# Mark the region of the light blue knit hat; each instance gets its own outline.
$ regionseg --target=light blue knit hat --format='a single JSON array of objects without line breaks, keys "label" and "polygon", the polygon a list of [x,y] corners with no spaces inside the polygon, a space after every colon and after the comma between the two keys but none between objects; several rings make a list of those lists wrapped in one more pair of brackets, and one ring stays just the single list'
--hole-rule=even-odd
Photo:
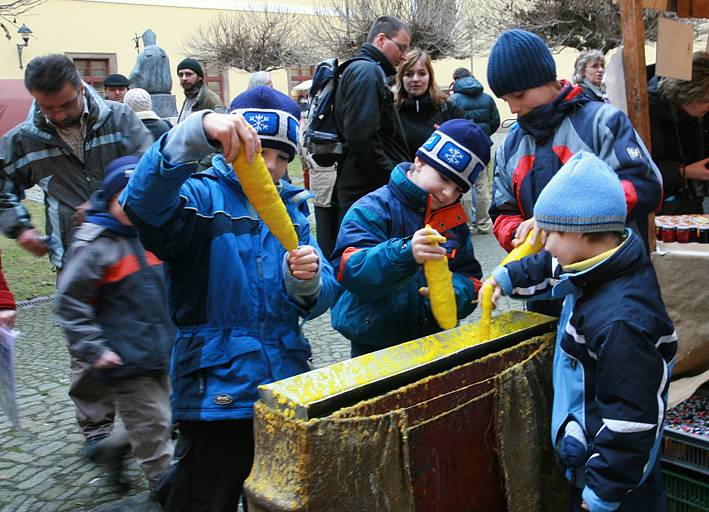
[{"label": "light blue knit hat", "polygon": [[563,165],[542,191],[534,207],[534,216],[539,226],[545,231],[576,232],[580,233],[623,231],[627,214],[625,195],[620,180],[614,171],[602,160],[589,152],[579,152]]}]

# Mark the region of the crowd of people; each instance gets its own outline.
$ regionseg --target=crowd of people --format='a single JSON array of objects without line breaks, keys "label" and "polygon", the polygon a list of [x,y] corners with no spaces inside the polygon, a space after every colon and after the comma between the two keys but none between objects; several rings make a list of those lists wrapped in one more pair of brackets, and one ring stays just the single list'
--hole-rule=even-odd
[{"label": "crowd of people", "polygon": [[[491,49],[486,79],[494,96],[505,101],[518,120],[492,156],[492,136],[501,124],[495,101],[465,67],[456,70],[447,93],[437,84],[430,54],[410,47],[410,28],[398,17],[377,18],[356,57],[338,79],[334,100],[335,122],[348,151],[329,173],[311,173],[316,195],[317,240],[311,233],[308,202],[314,194],[287,181],[287,166],[301,149],[299,123],[308,106],[274,89],[270,73],[254,73],[247,90],[235,97],[228,108],[206,85],[200,62],[187,57],[175,68],[186,97],[174,125],[154,113],[150,94],[116,73],[105,78],[105,99],[85,83],[71,60],[58,54],[35,58],[25,68],[25,86],[34,99],[28,119],[3,137],[0,147],[0,228],[36,257],[46,255],[57,272],[56,314],[66,333],[71,361],[70,394],[89,458],[106,466],[115,481],[122,484],[121,461],[131,450],[164,510],[234,511],[253,462],[253,408],[259,385],[309,371],[310,348],[301,325],[331,309],[332,326],[350,340],[353,357],[442,330],[432,315],[422,264],[446,258],[452,271],[458,319],[472,313],[484,286],[528,301],[528,309],[560,317],[554,371],[552,443],[569,484],[573,510],[665,511],[658,453],[676,340],[649,257],[648,215],[654,211],[702,211],[707,193],[709,142],[703,121],[709,109],[709,54],[695,53],[692,81],[653,77],[650,88],[653,154],[649,153],[626,115],[609,103],[603,87],[604,55],[594,50],[578,57],[571,83],[558,78],[554,60],[543,38],[522,30],[503,31]],[[249,162],[261,155],[297,232],[299,248],[287,252],[259,216],[232,169],[239,154]],[[502,247],[509,251],[530,236],[543,239],[545,251],[482,276],[471,233],[492,231]],[[47,223],[42,234],[20,200],[34,184],[44,191]],[[0,327],[13,327],[16,307],[0,271]],[[476,208],[466,212],[461,197],[469,192]],[[121,416],[126,430],[114,428],[116,412]],[[488,166],[492,161],[493,183],[490,197]]]}]

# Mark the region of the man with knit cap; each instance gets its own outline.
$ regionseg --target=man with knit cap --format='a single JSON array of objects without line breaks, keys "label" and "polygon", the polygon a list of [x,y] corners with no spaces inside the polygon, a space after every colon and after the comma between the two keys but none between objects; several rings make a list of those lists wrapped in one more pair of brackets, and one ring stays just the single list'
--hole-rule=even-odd
[{"label": "man with knit cap", "polygon": [[503,32],[495,43],[488,61],[488,82],[493,92],[508,103],[512,113],[518,116],[519,129],[512,131],[498,149],[495,158],[493,196],[490,212],[494,222],[494,234],[505,249],[510,250],[522,242],[531,229],[538,231],[534,220],[535,204],[541,192],[560,167],[579,151],[590,151],[603,160],[620,178],[627,202],[627,224],[635,229],[647,246],[648,214],[658,207],[662,198],[662,181],[658,170],[626,115],[609,104],[590,101],[579,87],[557,79],[555,62],[544,41],[533,33],[515,29]]},{"label": "man with knit cap", "polygon": [[[271,87],[261,86],[238,95],[231,104],[233,115],[204,111],[193,114],[168,132],[143,158],[123,195],[124,207],[147,249],[166,262],[170,304],[177,334],[172,353],[171,375],[173,421],[179,423],[180,435],[176,449],[176,460],[156,492],[166,511],[235,512],[253,460],[253,406],[258,397],[257,386],[309,371],[310,347],[301,330],[302,321],[314,318],[328,310],[334,302],[338,289],[332,268],[319,250],[309,226],[307,200],[312,194],[281,179],[298,146],[300,109],[292,99]],[[288,253],[262,221],[255,206],[248,200],[231,165],[240,150],[250,161],[259,150],[299,237],[299,247]],[[196,172],[201,157],[218,151],[207,171]]]},{"label": "man with knit cap", "polygon": [[[482,272],[473,250],[472,241],[460,200],[461,194],[469,190],[479,174],[486,168],[490,155],[489,137],[477,126],[469,120],[455,119],[443,123],[418,150],[413,163],[400,163],[393,170],[388,184],[358,200],[348,211],[343,220],[332,257],[339,269],[338,278],[345,290],[332,311],[332,326],[351,341],[352,355],[356,356],[442,331],[434,318],[427,295],[419,290],[427,286],[422,264],[426,261],[448,258],[456,298],[458,319],[466,318],[475,308],[475,299]],[[431,242],[441,235],[446,239],[440,246]]]},{"label": "man with knit cap", "polygon": [[387,184],[391,172],[394,166],[409,159],[409,152],[400,119],[394,105],[394,96],[389,86],[399,64],[408,50],[410,39],[409,27],[401,20],[392,16],[383,16],[376,20],[369,32],[367,39],[356,56],[356,60],[347,67],[338,81],[334,105],[337,130],[347,144],[347,151],[343,161],[339,163],[335,188],[336,199],[339,207],[339,221],[346,211],[357,199]]},{"label": "man with knit cap", "polygon": [[634,230],[625,227],[627,212],[627,191],[617,173],[598,157],[581,151],[566,162],[540,193],[534,209],[535,219],[545,238],[545,251],[497,269],[484,286],[495,286],[493,301],[503,294],[530,301],[551,297],[565,300],[559,323],[553,367],[554,396],[551,427],[551,440],[570,486],[573,511],[666,512],[667,505],[660,469],[659,458],[670,377],[677,345],[677,336],[663,303],[657,279],[642,240]]},{"label": "man with knit cap", "polygon": [[212,91],[207,86],[204,80],[204,73],[202,67],[198,61],[192,58],[186,58],[177,65],[177,74],[184,92],[185,98],[177,120],[178,123],[184,121],[191,113],[208,109],[218,113],[224,113],[224,106],[222,100]]},{"label": "man with knit cap", "polygon": [[157,140],[170,129],[170,126],[152,110],[152,99],[150,95],[145,89],[138,88],[128,90],[124,97],[124,103],[132,109],[148,130],[152,133],[154,140]]}]

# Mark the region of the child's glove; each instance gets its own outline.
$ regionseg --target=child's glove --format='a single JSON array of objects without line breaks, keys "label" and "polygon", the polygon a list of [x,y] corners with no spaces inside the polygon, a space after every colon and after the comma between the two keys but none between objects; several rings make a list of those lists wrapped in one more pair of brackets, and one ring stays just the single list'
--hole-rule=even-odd
[{"label": "child's glove", "polygon": [[578,468],[584,465],[588,459],[587,443],[585,435],[580,424],[573,420],[566,423],[564,436],[557,446],[557,451],[561,460],[565,467],[570,468]]}]

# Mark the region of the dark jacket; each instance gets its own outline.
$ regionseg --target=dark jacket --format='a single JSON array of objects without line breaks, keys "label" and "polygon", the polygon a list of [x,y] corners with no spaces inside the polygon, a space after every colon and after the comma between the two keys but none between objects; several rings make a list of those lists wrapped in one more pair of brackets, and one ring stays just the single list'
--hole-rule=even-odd
[{"label": "dark jacket", "polygon": [[142,121],[144,125],[152,134],[154,140],[157,140],[170,129],[170,125],[162,119],[153,111],[144,111],[137,113],[138,118]]},{"label": "dark jacket", "polygon": [[109,382],[150,374],[167,372],[169,351],[174,338],[174,327],[168,313],[167,298],[162,262],[142,247],[136,235],[124,236],[92,222],[86,222],[77,229],[74,240],[66,255],[64,268],[58,277],[55,309],[69,342],[69,350],[76,358],[93,364],[103,352],[110,349],[121,357],[123,364],[115,368],[94,370],[98,377]]},{"label": "dark jacket", "polygon": [[[551,428],[551,441],[555,447],[563,435],[565,424],[572,419],[582,426],[588,445],[584,462],[574,473],[569,469],[565,475],[570,479],[585,477],[583,497],[592,510],[615,510],[631,490],[640,485],[656,464],[660,451],[670,378],[677,346],[677,335],[664,306],[654,269],[640,239],[630,230],[626,230],[626,239],[613,253],[595,264],[590,260],[564,270],[546,251],[495,270],[493,275],[505,294],[523,298],[564,298],[564,305],[559,322],[553,368],[554,399]],[[648,503],[645,511],[665,510],[661,505]]]},{"label": "dark jacket", "polygon": [[649,83],[649,110],[652,146],[651,151],[653,159],[662,174],[665,198],[675,196],[686,184],[689,197],[696,196],[696,192],[701,191],[705,184],[691,180],[684,184],[680,174],[680,167],[709,157],[709,114],[702,119],[689,116],[680,108],[675,110],[660,94],[657,88],[656,79]]},{"label": "dark jacket", "polygon": [[411,164],[405,163],[398,166],[392,171],[389,184],[357,201],[344,217],[333,256],[339,269],[338,277],[345,289],[331,313],[333,327],[354,343],[384,347],[390,346],[438,332],[442,330],[433,317],[429,300],[418,293],[421,287],[427,286],[422,267],[414,259],[411,247],[411,236],[429,223],[447,238],[444,246],[451,256],[449,264],[452,273],[458,316],[461,320],[473,311],[482,273],[480,264],[475,258],[471,239],[460,202],[433,212],[428,211],[429,194],[410,181],[406,174]]},{"label": "dark jacket", "polygon": [[661,175],[627,116],[610,104],[593,101],[583,94],[580,87],[566,84],[554,102],[540,106],[518,119],[519,127],[509,133],[496,151],[492,199],[490,214],[494,222],[494,233],[500,244],[507,250],[512,250],[511,242],[518,225],[533,216],[534,205],[542,190],[563,164],[579,151],[589,151],[607,163],[617,174],[624,188],[627,203],[628,221],[634,223],[640,235],[647,243],[648,229],[648,215],[661,204]]},{"label": "dark jacket", "polygon": [[222,101],[217,94],[210,90],[204,80],[201,84],[195,103],[191,107],[189,112],[183,112],[189,99],[186,96],[177,119],[184,119],[192,113],[203,110],[212,110],[218,113],[225,113],[225,108]]},{"label": "dark jacket", "polygon": [[338,132],[347,144],[347,153],[337,175],[336,190],[338,205],[347,208],[364,195],[388,183],[390,173],[394,166],[408,159],[409,154],[400,119],[394,104],[394,96],[386,82],[397,72],[383,54],[371,44],[365,43],[357,55],[364,58],[349,65],[338,82],[335,100],[335,115]]},{"label": "dark jacket", "polygon": [[408,97],[399,108],[399,114],[409,150],[408,161],[413,162],[417,149],[424,144],[438,125],[451,119],[463,117],[463,112],[448,100],[439,108],[434,105],[428,93],[418,97]]},{"label": "dark jacket", "polygon": [[94,190],[100,187],[107,164],[117,157],[144,153],[152,142],[152,136],[129,107],[121,103],[103,100],[90,86],[84,83],[85,95],[88,106],[87,132],[84,144],[84,156],[83,160],[76,155],[48,122],[34,101],[25,121],[6,134],[0,143],[0,227],[7,237],[16,238],[22,231],[33,228],[28,211],[21,203],[26,189],[38,184],[45,192],[46,233],[49,237],[50,262],[61,269],[64,253],[70,241],[74,230],[72,217],[76,207],[88,200]]},{"label": "dark jacket", "polygon": [[451,99],[455,105],[463,111],[465,118],[473,121],[489,136],[495,133],[499,127],[500,123],[500,119],[499,112],[492,97],[483,92],[483,85],[475,78],[470,76],[459,79],[455,82]]}]

